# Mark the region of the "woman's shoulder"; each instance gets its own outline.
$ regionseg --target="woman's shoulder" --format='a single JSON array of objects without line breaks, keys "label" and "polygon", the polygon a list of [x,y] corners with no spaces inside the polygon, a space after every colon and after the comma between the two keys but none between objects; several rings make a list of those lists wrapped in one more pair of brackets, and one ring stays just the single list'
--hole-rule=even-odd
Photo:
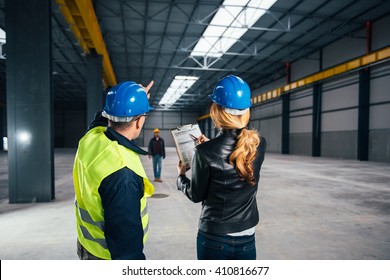
[{"label": "woman's shoulder", "polygon": [[266,138],[265,138],[261,136],[260,137],[260,143],[258,147],[258,149],[261,153],[265,153],[267,148],[267,143]]},{"label": "woman's shoulder", "polygon": [[198,149],[198,147],[203,150],[206,150],[218,147],[218,146],[222,146],[224,145],[226,141],[226,137],[222,137],[225,135],[219,135],[214,138],[213,138],[208,141],[202,143],[197,146]]},{"label": "woman's shoulder", "polygon": [[235,145],[235,140],[233,139],[228,139],[224,137],[218,136],[218,137],[211,139],[208,141],[198,145],[196,148],[198,155],[204,158],[207,162],[211,162],[214,161],[219,158],[224,158],[228,156],[234,149]]},{"label": "woman's shoulder", "polygon": [[210,149],[217,143],[216,138],[212,138],[214,139],[211,139],[207,141],[197,145],[196,148],[199,151],[206,151]]}]

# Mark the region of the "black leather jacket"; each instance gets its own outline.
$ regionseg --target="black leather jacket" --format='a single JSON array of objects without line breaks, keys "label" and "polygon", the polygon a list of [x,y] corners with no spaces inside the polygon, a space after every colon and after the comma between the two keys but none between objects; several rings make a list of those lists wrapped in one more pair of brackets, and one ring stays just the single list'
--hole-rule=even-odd
[{"label": "black leather jacket", "polygon": [[235,147],[239,130],[224,130],[215,138],[196,146],[191,168],[192,172],[191,180],[184,175],[180,175],[177,180],[177,187],[185,193],[188,198],[194,202],[202,202],[202,210],[199,223],[199,230],[210,233],[224,235],[245,230],[257,225],[259,218],[256,200],[256,196],[260,175],[260,171],[266,149],[266,141],[262,137],[257,151],[257,155],[254,164],[255,177],[257,182],[255,186],[251,186],[240,178],[234,166],[229,163],[228,157],[233,151]]}]

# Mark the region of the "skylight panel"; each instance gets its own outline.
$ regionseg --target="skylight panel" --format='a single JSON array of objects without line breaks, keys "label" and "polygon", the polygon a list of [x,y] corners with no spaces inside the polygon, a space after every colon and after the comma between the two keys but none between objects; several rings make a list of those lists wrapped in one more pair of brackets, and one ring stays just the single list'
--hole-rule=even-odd
[{"label": "skylight panel", "polygon": [[[277,0],[225,0],[220,8],[216,13],[191,53],[192,56],[197,56],[220,57],[230,49],[258,20]],[[216,40],[211,40],[211,37],[213,37],[218,36]]]},{"label": "skylight panel", "polygon": [[0,28],[0,44],[5,44],[6,42],[6,34],[4,30]]},{"label": "skylight panel", "polygon": [[218,37],[225,32],[226,28],[227,27],[219,26],[209,26],[209,28],[207,28],[203,34],[203,37]]},{"label": "skylight panel", "polygon": [[192,76],[176,76],[174,80],[171,83],[166,92],[162,98],[159,103],[159,105],[164,105],[162,106],[168,107],[172,105],[198,80],[198,77]]}]

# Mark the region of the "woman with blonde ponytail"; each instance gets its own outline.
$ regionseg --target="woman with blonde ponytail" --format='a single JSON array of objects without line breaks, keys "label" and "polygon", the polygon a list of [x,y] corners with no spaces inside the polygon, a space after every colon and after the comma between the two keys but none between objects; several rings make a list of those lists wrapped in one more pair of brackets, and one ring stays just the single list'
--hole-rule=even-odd
[{"label": "woman with blonde ponytail", "polygon": [[197,259],[256,259],[255,228],[259,221],[259,216],[256,199],[260,176],[260,171],[266,149],[266,140],[255,131],[247,128],[250,118],[250,89],[246,82],[236,76],[231,75],[221,79],[216,85],[213,92],[209,97],[213,100],[210,110],[210,116],[215,125],[220,131],[216,138],[210,140],[204,136],[199,137],[199,144],[195,149],[191,167],[191,179],[187,178],[185,173],[189,169],[179,163],[178,172],[177,186],[192,202],[202,202],[202,210],[199,223],[197,242]]}]

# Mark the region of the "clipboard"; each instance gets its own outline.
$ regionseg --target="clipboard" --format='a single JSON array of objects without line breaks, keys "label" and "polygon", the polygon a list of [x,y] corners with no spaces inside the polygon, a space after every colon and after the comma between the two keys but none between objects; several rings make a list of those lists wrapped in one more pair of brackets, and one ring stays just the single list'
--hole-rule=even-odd
[{"label": "clipboard", "polygon": [[197,138],[202,134],[198,124],[188,124],[175,128],[176,129],[171,129],[171,133],[174,140],[175,145],[177,154],[183,165],[191,166],[191,163]]}]

